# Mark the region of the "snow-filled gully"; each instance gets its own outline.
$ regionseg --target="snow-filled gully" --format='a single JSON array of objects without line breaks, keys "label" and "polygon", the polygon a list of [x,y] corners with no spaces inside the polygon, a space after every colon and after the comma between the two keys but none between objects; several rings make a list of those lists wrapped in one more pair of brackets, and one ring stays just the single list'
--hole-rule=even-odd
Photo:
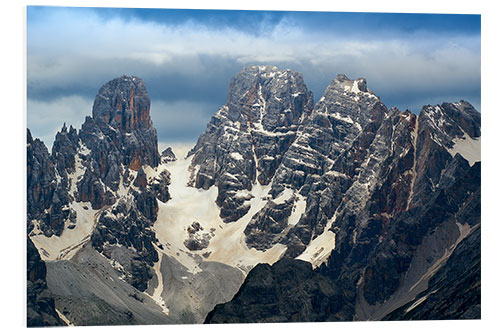
[{"label": "snow-filled gully", "polygon": [[[157,237],[162,245],[165,253],[175,258],[191,272],[195,274],[200,271],[199,264],[204,258],[200,255],[205,254],[206,260],[221,262],[234,267],[238,267],[245,273],[252,267],[259,263],[273,263],[279,259],[286,249],[285,245],[277,244],[265,252],[246,247],[244,231],[253,215],[263,208],[266,203],[270,186],[263,186],[257,183],[249,193],[254,196],[250,201],[251,207],[247,214],[236,222],[225,224],[219,216],[220,211],[215,202],[218,192],[217,187],[213,186],[209,190],[198,189],[187,186],[190,174],[189,167],[192,158],[184,159],[188,149],[173,149],[179,160],[158,166],[158,174],[165,168],[171,173],[171,184],[168,188],[172,199],[165,203],[159,202],[158,217],[154,227]],[[197,251],[189,251],[182,242],[188,238],[187,227],[196,221],[203,227],[203,232],[214,233],[207,248]]]}]

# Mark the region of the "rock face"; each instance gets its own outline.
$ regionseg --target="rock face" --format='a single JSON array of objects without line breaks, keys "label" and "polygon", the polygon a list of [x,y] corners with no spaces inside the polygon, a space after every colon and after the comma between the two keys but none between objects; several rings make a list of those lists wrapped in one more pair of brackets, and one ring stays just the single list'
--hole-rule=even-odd
[{"label": "rock face", "polygon": [[[327,88],[309,116],[304,119],[296,139],[284,155],[283,161],[277,169],[270,193],[274,198],[279,197],[285,188],[294,190],[296,195],[306,199],[307,205],[298,222],[291,228],[284,228],[272,230],[260,228],[247,229],[247,245],[253,247],[259,247],[258,242],[252,241],[252,235],[267,233],[267,238],[276,240],[269,243],[267,248],[277,241],[289,245],[288,257],[295,257],[302,252],[312,239],[321,234],[334,213],[359,170],[367,152],[367,148],[375,137],[375,133],[388,112],[386,108],[374,94],[366,88],[366,80],[362,78],[354,81],[340,74]],[[287,226],[287,219],[282,220],[281,225]]]},{"label": "rock face", "polygon": [[92,112],[92,117],[105,136],[109,136],[112,141],[121,153],[122,164],[136,171],[143,165],[148,165],[152,167],[156,167],[160,161],[158,151],[156,130],[152,125],[150,114],[150,100],[144,83],[140,78],[127,76],[123,76],[107,83],[100,89],[95,99]]},{"label": "rock face", "polygon": [[414,300],[387,315],[383,320],[430,320],[481,319],[481,266],[480,262],[481,234],[479,226],[465,239],[459,244],[444,266],[439,269],[429,282],[428,288],[417,296]]},{"label": "rock face", "polygon": [[161,160],[163,163],[168,162],[166,163],[176,161],[177,159],[171,147],[167,147],[161,154]]},{"label": "rock face", "polygon": [[[345,304],[355,305],[349,320],[379,320],[425,290],[436,269],[445,264],[449,255],[480,221],[480,114],[466,101],[424,107],[419,115],[388,108],[368,89],[364,79],[351,80],[340,74],[329,86],[310,114],[302,120],[295,139],[285,153],[271,180],[268,203],[253,216],[245,231],[247,245],[263,252],[277,243],[287,245],[286,257],[311,261],[316,269],[342,291]],[[249,295],[216,308],[206,322],[223,322],[241,315],[243,322],[268,321],[269,316],[258,309],[267,303],[251,303]],[[444,304],[465,309],[465,304],[475,309],[475,301],[448,299]],[[463,311],[455,311],[456,318],[469,318],[477,310]],[[261,280],[272,279],[275,273],[272,269],[260,276]],[[245,304],[245,312],[260,313],[251,318],[242,313]],[[448,290],[458,290],[450,278]],[[303,302],[312,298],[308,295],[303,295]]]},{"label": "rock face", "polygon": [[282,259],[272,266],[265,264],[259,264],[250,272],[240,289],[231,302],[215,306],[214,310],[208,314],[205,323],[251,323],[274,322],[308,322],[349,320],[354,309],[344,302],[341,290],[334,285],[328,278],[312,270],[311,264],[306,262],[288,259]]},{"label": "rock face", "polygon": [[[356,183],[367,184],[362,181],[363,172],[346,194],[359,198],[354,206],[348,202],[337,210],[332,230],[336,230],[335,249],[321,270],[326,274],[333,276],[335,281],[352,295],[350,302],[357,302],[359,319],[377,318],[384,311],[389,311],[389,304],[408,296],[418,281],[444,254],[460,236],[460,230],[480,222],[480,162],[471,167],[459,153],[454,156],[437,140],[438,136],[451,136],[454,140],[466,134],[457,126],[451,126],[456,130],[456,134],[430,119],[428,108],[424,108],[419,116],[395,114],[387,118],[394,132],[387,144],[403,139],[406,145],[393,145],[394,149],[380,148],[388,145],[372,145],[375,154],[382,163],[364,171],[374,174],[365,188],[356,187]],[[451,104],[443,104],[432,109],[444,109]],[[452,107],[459,111],[464,102]],[[382,124],[382,131],[389,127]],[[404,131],[398,133],[398,127]],[[428,242],[431,246],[422,246]]]},{"label": "rock face", "polygon": [[248,66],[231,80],[226,104],[211,118],[206,130],[200,137],[196,145],[187,156],[193,155],[192,164],[192,182],[195,187],[206,189],[214,185],[218,187],[217,203],[221,209],[221,217],[226,222],[233,222],[246,214],[249,208],[247,201],[251,198],[240,194],[245,191],[250,191],[254,183],[269,184],[286,151],[295,139],[302,119],[310,114],[313,105],[312,94],[306,87],[301,74],[291,70],[282,70],[269,66]]},{"label": "rock face", "polygon": [[[76,216],[74,210],[68,205],[71,199],[67,192],[68,184],[68,179],[66,175],[66,169],[74,168],[70,158],[64,158],[63,155],[49,155],[48,150],[43,142],[38,139],[33,139],[28,128],[27,135],[27,211],[28,233],[35,229],[40,232],[49,237],[53,235],[59,236],[62,232],[66,222],[70,223],[75,221]],[[68,134],[64,126],[62,133],[58,133],[54,146],[64,146],[62,137]]]},{"label": "rock face", "polygon": [[113,204],[116,199],[113,195],[119,188],[121,178],[125,176],[128,170],[138,171],[143,166],[156,167],[160,161],[158,152],[156,131],[152,124],[149,113],[150,101],[143,81],[136,77],[123,76],[106,83],[99,91],[95,99],[91,117],[86,118],[79,135],[83,145],[90,150],[85,174],[78,184],[79,200],[84,201],[90,201],[94,209]]},{"label": "rock face", "polygon": [[64,326],[65,324],[59,317],[55,310],[55,304],[53,296],[50,293],[47,288],[47,280],[46,282],[47,269],[45,264],[41,259],[38,251],[31,240],[28,237],[27,244],[27,326],[30,327],[55,326]]}]

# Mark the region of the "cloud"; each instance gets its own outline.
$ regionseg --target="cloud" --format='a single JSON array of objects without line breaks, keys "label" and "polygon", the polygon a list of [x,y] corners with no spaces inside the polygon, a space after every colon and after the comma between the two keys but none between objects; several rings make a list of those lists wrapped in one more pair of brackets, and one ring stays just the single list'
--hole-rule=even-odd
[{"label": "cloud", "polygon": [[[227,19],[218,25],[214,20],[219,14],[197,20],[192,17],[177,21],[166,15],[158,15],[153,21],[139,15],[111,15],[102,13],[116,13],[111,9],[101,12],[90,9],[57,8],[28,10],[28,88],[28,119],[39,117],[35,113],[49,112],[42,104],[61,109],[75,108],[75,95],[89,103],[104,83],[123,74],[136,75],[144,79],[153,104],[163,108],[161,114],[152,111],[159,136],[163,138],[190,138],[203,130],[207,120],[225,101],[230,78],[248,64],[272,64],[282,68],[290,68],[303,73],[305,81],[317,100],[330,82],[340,72],[352,78],[366,77],[370,88],[389,106],[395,105],[418,112],[422,105],[465,98],[480,108],[480,34],[475,32],[446,31],[441,28],[436,30],[420,28],[414,18],[411,29],[401,29],[381,23],[382,28],[369,30],[363,22],[367,16],[335,13],[333,23],[327,23],[328,14],[281,13],[277,14],[253,12],[246,15],[239,13],[234,21]],[[49,116],[46,120],[33,123],[33,132],[47,133],[60,125],[51,125]],[[441,20],[452,19],[459,22],[460,16],[442,16]],[[56,107],[55,103],[71,103]],[[315,29],[314,18],[319,18]],[[184,120],[186,115],[190,116],[190,121]]]},{"label": "cloud", "polygon": [[158,134],[158,140],[169,144],[183,142],[191,142],[195,143],[198,137],[205,129],[210,118],[222,105],[218,105],[188,101],[179,101],[171,103],[167,103],[159,101],[153,101],[151,105],[151,117]]},{"label": "cloud", "polygon": [[28,113],[27,120],[27,124],[30,129],[33,136],[41,139],[50,150],[55,138],[55,134],[61,129],[65,122],[68,128],[71,125],[77,129],[80,129],[85,117],[92,114],[92,110],[93,100],[87,99],[77,95],[73,95],[59,98],[49,102],[45,101],[40,101],[28,99],[27,104]]}]

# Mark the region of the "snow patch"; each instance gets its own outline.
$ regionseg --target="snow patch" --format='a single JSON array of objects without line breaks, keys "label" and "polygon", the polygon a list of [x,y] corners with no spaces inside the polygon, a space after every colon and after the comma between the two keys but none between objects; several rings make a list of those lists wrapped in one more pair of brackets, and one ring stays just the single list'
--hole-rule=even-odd
[{"label": "snow patch", "polygon": [[[82,160],[79,156],[79,154],[75,154],[75,171],[68,175],[69,180],[71,185],[70,192],[74,196],[75,196],[75,192],[77,192],[77,183],[83,176],[85,172],[85,168],[82,164]],[[83,145],[79,146],[82,147]]]},{"label": "snow patch", "polygon": [[206,250],[210,252],[209,260],[221,262],[240,269],[246,274],[246,269],[249,265],[252,267],[259,263],[265,263],[272,264],[277,261],[286,250],[286,246],[282,244],[276,244],[270,249],[263,252],[252,248],[248,248],[246,244],[244,231],[253,216],[264,207],[267,202],[269,197],[270,185],[264,186],[257,183],[248,194],[254,196],[249,202],[250,208],[246,215],[237,221],[227,224],[222,223],[221,227],[215,232],[215,236]]},{"label": "snow patch", "polygon": [[405,313],[407,313],[409,312],[425,301],[429,296],[430,295],[425,295],[418,300],[414,302],[411,306],[406,309]]},{"label": "snow patch", "polygon": [[475,138],[471,138],[464,130],[464,138],[457,138],[453,139],[454,145],[451,149],[448,149],[448,151],[453,157],[458,153],[468,161],[471,167],[475,162],[481,161],[481,137]]},{"label": "snow patch", "polygon": [[334,233],[326,228],[324,232],[313,240],[311,242],[303,253],[296,258],[302,260],[310,262],[314,268],[319,267],[329,256],[331,252],[335,247],[335,233]]},{"label": "snow patch", "polygon": [[66,323],[67,326],[74,326],[64,314],[56,308],[55,309],[55,310],[61,320]]},{"label": "snow patch", "polygon": [[338,171],[333,170],[330,170],[324,174],[327,175],[333,175],[335,177],[348,178],[346,174],[338,172]]},{"label": "snow patch", "polygon": [[359,89],[358,82],[356,79],[353,83],[353,84],[351,88],[351,92],[356,93],[356,94],[362,92]]},{"label": "snow patch", "polygon": [[154,289],[153,294],[151,297],[161,308],[163,313],[164,313],[169,316],[169,310],[166,306],[164,301],[161,295],[162,295],[164,287],[163,286],[163,276],[161,270],[161,266],[163,255],[162,251],[158,251],[159,255],[159,261],[154,264],[153,269],[155,271],[157,278],[158,284],[156,288]]},{"label": "snow patch", "polygon": [[249,196],[250,194],[251,196],[251,192],[247,190],[240,190],[236,192],[235,197],[238,198],[245,198]]},{"label": "snow patch", "polygon": [[279,196],[275,199],[273,201],[277,204],[281,204],[285,202],[291,198],[293,196],[294,192],[292,189],[288,188],[285,189],[285,190],[281,192]]},{"label": "snow patch", "polygon": [[235,160],[240,161],[244,159],[242,155],[241,154],[237,152],[232,152],[234,153],[230,153],[230,157]]},{"label": "snow patch", "polygon": [[[187,236],[187,227],[195,221],[199,222],[205,229],[212,227],[222,222],[219,216],[219,209],[215,203],[218,192],[217,187],[213,186],[208,190],[198,189],[187,186],[190,174],[189,167],[194,154],[187,159],[179,159],[166,165],[159,165],[157,173],[167,169],[171,174],[171,182],[169,189],[172,199],[165,203],[158,201],[159,208],[158,213],[158,217],[153,227],[160,242],[165,245],[165,253],[174,257],[192,273],[195,274],[201,271],[193,254],[189,252],[183,243]],[[177,156],[181,156],[177,151],[173,151]]]},{"label": "snow patch", "polygon": [[299,194],[295,194],[297,195],[298,199],[295,203],[294,207],[290,216],[288,220],[288,224],[293,226],[296,225],[305,211],[306,207],[306,198]]},{"label": "snow patch", "polygon": [[42,234],[34,235],[30,237],[34,244],[40,251],[41,256],[43,260],[54,260],[69,259],[85,244],[90,240],[90,237],[97,223],[97,216],[98,211],[92,209],[90,203],[78,202],[71,202],[70,207],[76,211],[77,215],[76,224],[74,229],[64,229],[63,233],[59,237],[54,235],[50,237],[47,237]]},{"label": "snow patch", "polygon": [[91,152],[89,148],[87,148],[85,144],[80,143],[79,149],[78,153],[81,155],[82,155],[86,156],[90,154],[90,152]]},{"label": "snow patch", "polygon": [[302,260],[310,262],[314,268],[318,267],[327,260],[331,253],[335,247],[335,233],[330,230],[333,223],[336,219],[337,211],[332,218],[328,222],[324,229],[323,233],[319,235],[311,241],[304,252],[295,258]]},{"label": "snow patch", "polygon": [[344,116],[339,113],[340,112],[336,112],[336,113],[331,114],[334,118],[338,119],[350,124],[352,124],[355,122],[348,116]]}]

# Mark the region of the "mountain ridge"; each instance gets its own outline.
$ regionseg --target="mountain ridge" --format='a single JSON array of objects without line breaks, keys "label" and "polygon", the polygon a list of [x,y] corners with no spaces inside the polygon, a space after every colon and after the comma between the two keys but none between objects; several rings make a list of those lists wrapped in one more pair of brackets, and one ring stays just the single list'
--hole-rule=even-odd
[{"label": "mountain ridge", "polygon": [[[377,318],[386,310],[382,303],[399,304],[410,280],[422,276],[462,234],[462,230],[479,223],[480,173],[480,114],[466,101],[423,107],[419,115],[388,108],[368,87],[364,77],[353,80],[341,74],[334,78],[315,105],[300,73],[275,66],[246,66],[231,80],[226,103],[214,115],[184,160],[167,148],[159,155],[156,132],[149,114],[150,101],[144,82],[138,77],[122,76],[103,85],[96,95],[91,117],[86,117],[80,131],[65,126],[57,133],[51,155],[41,141],[32,138],[28,128],[28,234],[38,248],[44,260],[71,260],[85,248],[90,254],[82,257],[94,266],[94,252],[105,259],[101,264],[117,272],[118,276],[155,304],[154,314],[163,311],[170,320],[202,322],[213,305],[230,301],[247,273],[260,262],[269,265],[296,258],[309,262],[320,280],[342,291],[344,305],[351,308],[342,315],[319,316],[320,320],[362,320]],[[179,293],[189,293],[191,282],[197,281],[208,296],[210,288],[195,277],[200,274],[226,280],[229,290],[196,300],[200,305],[186,300],[187,309],[176,307],[173,300],[179,297],[167,291],[165,285],[178,278]],[[85,262],[76,262],[78,270],[72,271],[56,264],[48,266],[74,275],[85,267]],[[433,243],[433,253],[429,254],[419,245],[423,242]],[[114,320],[126,322],[128,314],[119,310]],[[67,295],[58,294],[56,304],[67,304]],[[432,234],[450,231],[451,235],[439,240]],[[307,321],[309,315],[279,319]],[[452,212],[469,218],[450,221]],[[81,307],[75,306],[73,318],[82,316]],[[122,295],[126,302],[135,303],[134,296]],[[225,268],[216,273],[214,260]],[[292,272],[296,265],[289,261],[285,266]],[[179,271],[173,275],[168,270],[169,265]],[[311,294],[301,292],[306,303]],[[431,217],[432,223],[416,223]],[[272,266],[262,274],[274,274]],[[224,318],[224,313],[214,315],[209,318]],[[419,262],[426,255],[430,263]]]}]

